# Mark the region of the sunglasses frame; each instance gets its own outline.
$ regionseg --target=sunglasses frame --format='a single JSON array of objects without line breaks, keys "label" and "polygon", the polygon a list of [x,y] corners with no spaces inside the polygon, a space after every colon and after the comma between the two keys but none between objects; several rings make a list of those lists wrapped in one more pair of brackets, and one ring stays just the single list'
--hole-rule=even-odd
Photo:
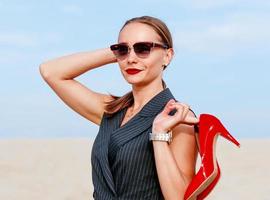
[{"label": "sunglasses frame", "polygon": [[[110,48],[117,58],[124,58],[128,56],[132,48],[133,49],[134,49],[135,54],[140,58],[145,58],[149,56],[151,52],[151,50],[155,47],[166,49],[167,49],[170,47],[166,44],[164,44],[152,42],[136,42],[136,43],[131,46],[133,47],[131,47],[126,43],[120,43],[111,45]],[[138,45],[142,45],[140,44],[146,45],[144,46],[149,47],[149,51],[147,53],[143,53],[145,54],[139,52]],[[127,48],[127,51],[123,54],[117,53],[117,50],[118,52],[120,46]]]}]

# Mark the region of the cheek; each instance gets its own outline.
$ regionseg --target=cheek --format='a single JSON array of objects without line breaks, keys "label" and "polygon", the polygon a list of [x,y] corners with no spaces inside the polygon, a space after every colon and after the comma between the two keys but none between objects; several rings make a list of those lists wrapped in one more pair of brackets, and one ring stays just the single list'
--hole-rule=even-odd
[{"label": "cheek", "polygon": [[145,76],[151,79],[154,77],[160,76],[160,75],[162,72],[163,71],[161,65],[160,65],[156,63],[154,64],[150,65],[152,64],[150,64],[146,66],[147,71],[146,72]]},{"label": "cheek", "polygon": [[163,61],[161,58],[156,56],[157,57],[152,57],[148,60],[149,61],[144,63],[147,64],[148,67],[152,70],[152,69],[156,71],[160,71],[162,69]]},{"label": "cheek", "polygon": [[118,66],[121,71],[124,70],[125,66],[124,62],[118,61]]}]

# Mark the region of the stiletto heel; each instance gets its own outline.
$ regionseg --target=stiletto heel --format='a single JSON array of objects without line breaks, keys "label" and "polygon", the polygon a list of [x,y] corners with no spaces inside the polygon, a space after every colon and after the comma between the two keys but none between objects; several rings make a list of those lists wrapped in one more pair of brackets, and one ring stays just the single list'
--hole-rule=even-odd
[{"label": "stiletto heel", "polygon": [[[199,128],[199,138],[200,144],[204,149],[205,142],[207,139],[207,137],[211,137],[212,136],[208,134],[212,131],[213,136],[214,138],[215,134],[219,134],[233,143],[239,147],[240,147],[240,145],[238,141],[232,136],[222,124],[219,119],[218,120],[215,116],[208,114],[202,114],[200,115]],[[204,150],[201,151],[204,152]],[[212,130],[213,129],[215,130]],[[201,138],[202,137],[204,138]]]},{"label": "stiletto heel", "polygon": [[218,132],[219,130],[220,135],[227,139],[233,143],[237,146],[240,147],[240,144],[239,143],[227,130],[217,118],[211,115],[206,114],[202,114],[206,116],[202,116],[202,121],[204,117],[204,121],[207,120],[209,124],[209,120],[211,120],[213,124],[213,126],[217,126],[215,128]]},{"label": "stiletto heel", "polygon": [[189,200],[204,199],[212,190],[218,181],[220,176],[220,171],[215,155],[215,151],[217,136],[220,135],[237,145],[239,147],[240,145],[236,139],[229,133],[217,118],[212,115],[206,114],[201,114],[199,122],[199,142],[200,148],[201,164],[200,168],[198,172],[192,180],[187,189],[184,196],[184,200]]}]

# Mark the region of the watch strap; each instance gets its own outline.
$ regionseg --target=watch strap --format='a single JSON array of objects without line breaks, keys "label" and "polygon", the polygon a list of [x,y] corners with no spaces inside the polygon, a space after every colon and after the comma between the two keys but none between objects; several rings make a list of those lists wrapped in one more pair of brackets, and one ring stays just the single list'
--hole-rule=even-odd
[{"label": "watch strap", "polygon": [[150,133],[149,136],[149,140],[152,141],[165,141],[169,143],[171,143],[172,139],[172,131],[171,131],[167,133]]}]

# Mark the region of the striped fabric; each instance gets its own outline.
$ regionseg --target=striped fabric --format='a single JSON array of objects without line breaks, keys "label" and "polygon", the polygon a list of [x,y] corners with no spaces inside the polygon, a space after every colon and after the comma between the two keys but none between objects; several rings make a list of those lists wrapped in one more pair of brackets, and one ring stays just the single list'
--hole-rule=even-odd
[{"label": "striped fabric", "polygon": [[121,110],[110,117],[105,114],[103,116],[98,134],[95,139],[92,149],[91,159],[92,167],[92,179],[94,187],[94,191],[93,196],[95,200],[152,200],[159,200],[164,199],[160,187],[156,170],[153,148],[152,144],[149,140],[149,134],[152,128],[152,123],[157,114],[161,112],[168,101],[174,98],[168,87],[155,96],[134,116],[127,123],[120,127],[122,121],[127,110],[127,107]]}]

